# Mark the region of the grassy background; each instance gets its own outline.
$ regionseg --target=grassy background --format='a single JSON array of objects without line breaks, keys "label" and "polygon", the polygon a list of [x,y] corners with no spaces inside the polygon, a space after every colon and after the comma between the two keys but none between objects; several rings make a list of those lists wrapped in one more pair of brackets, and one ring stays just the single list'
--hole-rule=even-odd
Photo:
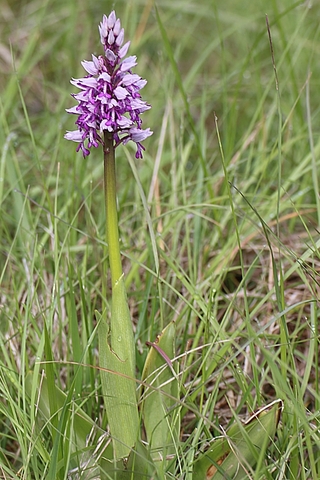
[{"label": "grassy background", "polygon": [[[192,409],[182,409],[182,444],[178,447],[180,462],[174,478],[188,478],[187,465],[206,439],[218,433],[217,425],[227,426],[235,416],[246,418],[253,410],[277,398],[283,398],[285,407],[278,433],[263,464],[247,478],[263,479],[320,479],[319,396],[319,236],[320,210],[318,181],[319,149],[320,6],[316,2],[205,0],[157,1],[168,42],[161,34],[152,1],[31,0],[27,1],[2,0],[0,15],[1,42],[0,215],[0,478],[47,479],[56,425],[37,422],[37,392],[27,395],[26,374],[31,369],[42,372],[43,362],[53,356],[55,381],[66,393],[73,389],[76,402],[104,429],[105,423],[97,369],[77,366],[79,362],[96,367],[98,362],[94,312],[109,305],[103,293],[105,248],[101,150],[94,150],[86,161],[75,153],[75,144],[62,139],[66,129],[72,130],[74,119],[64,111],[73,104],[69,80],[84,75],[79,61],[101,53],[97,25],[114,7],[125,28],[125,39],[132,39],[130,54],[138,55],[137,73],[149,81],[142,95],[153,106],[144,116],[144,125],[155,132],[147,142],[143,161],[132,162],[134,150],[131,145],[117,149],[120,225],[126,280],[137,345],[137,363],[140,375],[147,352],[145,341],[152,340],[173,318],[177,325],[176,347],[180,360],[181,381]],[[269,18],[279,90],[276,84],[265,18]],[[133,177],[138,174],[152,219],[150,226],[139,183]],[[65,479],[71,464],[67,455],[58,475]],[[45,331],[53,348],[45,352]],[[157,242],[157,256],[150,238],[150,229]]]}]

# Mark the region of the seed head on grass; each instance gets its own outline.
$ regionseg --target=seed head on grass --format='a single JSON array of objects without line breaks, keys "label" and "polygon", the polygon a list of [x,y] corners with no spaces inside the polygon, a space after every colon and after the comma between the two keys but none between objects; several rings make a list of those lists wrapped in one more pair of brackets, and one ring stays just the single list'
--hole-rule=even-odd
[{"label": "seed head on grass", "polygon": [[114,11],[108,16],[104,15],[99,27],[101,42],[104,47],[104,54],[97,57],[92,54],[92,61],[85,61],[81,62],[88,75],[79,79],[72,79],[71,83],[82,91],[71,95],[78,101],[78,105],[67,109],[67,113],[79,115],[76,121],[77,130],[66,132],[65,138],[79,143],[77,151],[81,149],[84,157],[89,156],[91,147],[97,147],[103,143],[103,131],[113,132],[113,138],[115,145],[124,144],[131,140],[137,144],[136,158],[142,158],[142,152],[144,148],[141,142],[154,133],[149,128],[144,130],[141,128],[142,122],[140,114],[152,107],[142,100],[139,92],[148,82],[130,70],[137,65],[136,56],[126,56],[130,45],[130,40],[122,46],[124,38],[124,30]]}]

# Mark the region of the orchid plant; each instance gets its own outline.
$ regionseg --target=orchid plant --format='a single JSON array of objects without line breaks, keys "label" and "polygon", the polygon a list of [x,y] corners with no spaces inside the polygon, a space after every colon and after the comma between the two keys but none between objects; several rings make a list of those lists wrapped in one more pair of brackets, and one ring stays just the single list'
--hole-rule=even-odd
[{"label": "orchid plant", "polygon": [[81,150],[84,156],[88,156],[92,147],[97,147],[102,144],[104,153],[104,174],[107,242],[109,251],[112,291],[112,311],[109,325],[105,315],[101,316],[99,330],[100,367],[104,369],[101,373],[102,386],[111,434],[114,440],[114,450],[117,458],[127,457],[138,439],[139,420],[136,395],[135,374],[135,350],[131,319],[126,297],[121,261],[118,227],[116,196],[115,147],[132,139],[137,145],[136,158],[142,158],[142,141],[153,133],[148,129],[142,131],[140,115],[151,107],[141,99],[140,90],[147,82],[130,71],[137,64],[135,55],[125,58],[131,42],[124,43],[124,30],[114,11],[108,17],[104,16],[99,28],[101,41],[105,54],[98,57],[92,56],[92,61],[83,61],[82,65],[89,74],[84,78],[70,81],[82,91],[72,96],[79,102],[67,112],[78,115],[76,123],[78,130],[66,133],[65,138],[79,142],[77,151]]},{"label": "orchid plant", "polygon": [[[64,138],[78,143],[77,149],[87,158],[92,148],[102,147],[104,156],[104,173],[106,228],[106,238],[111,276],[111,312],[96,312],[98,323],[100,377],[105,408],[108,421],[109,435],[104,449],[86,462],[80,462],[74,470],[76,478],[82,478],[82,471],[99,466],[98,478],[175,478],[180,432],[180,408],[184,403],[179,399],[183,388],[179,383],[175,353],[175,326],[172,322],[162,331],[155,342],[147,342],[150,347],[141,379],[137,379],[135,360],[136,351],[123,274],[120,248],[116,191],[116,174],[115,151],[118,146],[133,141],[136,146],[136,159],[142,159],[144,148],[141,142],[153,134],[150,128],[142,129],[141,115],[152,107],[141,98],[140,90],[148,83],[132,70],[137,64],[136,56],[127,56],[131,41],[124,43],[124,30],[114,11],[108,16],[104,15],[99,27],[100,38],[105,55],[92,56],[92,60],[80,62],[87,73],[83,78],[70,80],[80,91],[71,95],[78,103],[66,111],[76,116],[76,130],[67,132]],[[218,480],[230,475],[238,480],[246,477],[247,468],[257,461],[259,451],[266,448],[266,440],[274,436],[282,405],[281,401],[277,400],[255,414],[246,425],[237,424],[222,438],[212,443],[208,451],[191,457],[189,478]],[[81,452],[85,450],[88,436],[95,423],[78,407],[73,425],[74,430],[72,458],[78,459]],[[52,402],[44,379],[40,407],[48,420],[54,416]],[[64,422],[65,407],[72,399],[57,389],[55,411],[61,411],[60,423]],[[254,440],[255,449],[248,449],[246,439],[249,434]],[[55,478],[57,466],[53,465],[48,478]],[[145,428],[142,436],[141,420]],[[138,396],[137,383],[141,386]],[[242,458],[241,467],[237,458]]]},{"label": "orchid plant", "polygon": [[[111,314],[109,322],[105,311],[101,316],[97,311],[99,322],[99,359],[102,388],[111,436],[113,440],[113,457],[117,460],[128,458],[133,447],[137,448],[140,437],[139,428],[140,424],[137,399],[135,375],[135,347],[131,319],[127,301],[121,260],[116,199],[116,183],[115,150],[121,143],[125,144],[131,140],[136,144],[136,159],[142,159],[144,147],[141,142],[154,133],[149,129],[142,130],[141,114],[151,107],[141,99],[140,90],[148,83],[131,70],[137,65],[136,56],[126,56],[131,42],[124,43],[124,30],[114,11],[108,17],[104,15],[99,27],[100,37],[104,50],[104,56],[92,56],[92,61],[83,61],[82,64],[88,75],[80,79],[72,79],[71,83],[80,89],[80,93],[71,94],[79,104],[66,111],[78,116],[76,122],[77,130],[66,133],[65,138],[79,143],[76,151],[82,151],[84,157],[88,156],[92,147],[98,148],[102,144],[104,155],[104,182],[105,188],[106,238],[108,246],[112,289]],[[107,463],[104,470],[108,470]]]}]

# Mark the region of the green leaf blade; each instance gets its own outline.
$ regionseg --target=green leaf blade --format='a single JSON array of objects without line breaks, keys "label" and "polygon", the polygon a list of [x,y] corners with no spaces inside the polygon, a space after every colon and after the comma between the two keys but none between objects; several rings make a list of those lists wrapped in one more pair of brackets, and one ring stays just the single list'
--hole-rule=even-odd
[{"label": "green leaf blade", "polygon": [[111,324],[109,328],[105,319],[100,316],[99,335],[99,360],[102,389],[110,430],[114,443],[115,455],[117,459],[128,457],[132,448],[136,444],[139,434],[139,419],[136,394],[135,371],[135,350],[131,319],[128,307],[123,277],[113,287]]},{"label": "green leaf blade", "polygon": [[251,417],[244,425],[237,423],[231,426],[224,437],[220,437],[214,441],[209,450],[200,456],[194,464],[193,471],[193,480],[224,480],[229,478],[233,480],[243,480],[248,478],[248,471],[255,466],[260,455],[265,454],[266,449],[268,444],[274,437],[279,419],[283,408],[283,401],[278,399],[261,409]]},{"label": "green leaf blade", "polygon": [[156,458],[166,458],[166,456],[175,453],[175,446],[178,442],[180,427],[180,423],[179,412],[175,409],[179,396],[179,387],[177,377],[171,361],[175,354],[174,344],[175,340],[175,325],[172,321],[162,332],[158,338],[156,343],[150,343],[151,347],[147,357],[142,377],[143,380],[147,385],[142,395],[143,404],[142,409],[145,428],[149,445]]}]

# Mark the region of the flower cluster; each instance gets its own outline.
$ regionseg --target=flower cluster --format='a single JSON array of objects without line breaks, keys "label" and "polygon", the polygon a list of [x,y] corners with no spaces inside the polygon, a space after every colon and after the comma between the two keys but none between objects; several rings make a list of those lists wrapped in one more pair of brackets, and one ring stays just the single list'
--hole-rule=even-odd
[{"label": "flower cluster", "polygon": [[65,138],[80,143],[76,151],[82,150],[84,157],[89,156],[91,146],[97,147],[103,143],[103,131],[112,132],[115,146],[121,143],[126,144],[130,139],[137,144],[136,158],[142,158],[143,147],[140,143],[153,133],[149,128],[144,131],[141,127],[141,122],[140,114],[152,107],[141,99],[140,91],[147,82],[138,75],[131,72],[132,68],[137,65],[136,56],[131,56],[124,58],[127,54],[130,42],[125,43],[122,47],[124,36],[124,30],[114,11],[108,17],[104,15],[99,27],[99,31],[105,54],[98,57],[92,55],[92,61],[81,61],[82,65],[88,74],[85,78],[77,79],[72,79],[71,83],[81,90],[78,94],[72,94],[79,104],[67,110],[68,113],[79,115],[76,123],[78,130],[66,132]]}]

